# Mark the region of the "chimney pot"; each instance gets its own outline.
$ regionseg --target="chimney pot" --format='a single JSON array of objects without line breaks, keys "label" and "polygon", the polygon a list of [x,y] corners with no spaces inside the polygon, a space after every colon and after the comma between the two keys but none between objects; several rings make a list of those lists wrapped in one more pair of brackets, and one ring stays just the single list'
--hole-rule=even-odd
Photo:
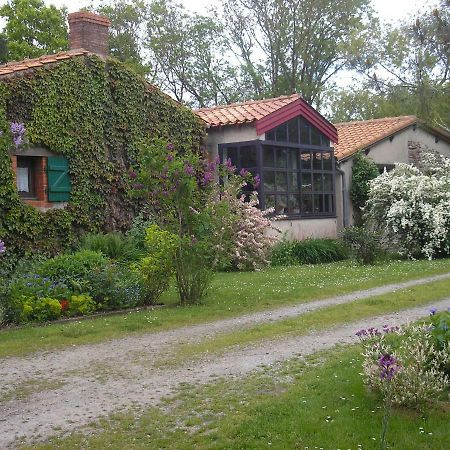
[{"label": "chimney pot", "polygon": [[80,11],[68,15],[69,29],[69,37],[70,49],[78,49],[82,48],[88,51],[99,55],[105,57],[109,55],[108,44],[108,31],[110,24],[110,20],[105,16],[89,12]]}]

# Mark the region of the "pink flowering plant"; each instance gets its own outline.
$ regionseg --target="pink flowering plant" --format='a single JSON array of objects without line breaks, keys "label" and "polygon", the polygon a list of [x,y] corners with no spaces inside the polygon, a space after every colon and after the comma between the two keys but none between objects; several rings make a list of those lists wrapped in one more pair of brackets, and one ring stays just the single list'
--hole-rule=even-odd
[{"label": "pink flowering plant", "polygon": [[[194,151],[177,151],[174,145],[158,140],[142,146],[138,166],[129,170],[130,182],[134,195],[141,197],[147,204],[161,229],[171,233],[176,237],[177,247],[173,254],[173,264],[177,286],[181,303],[194,303],[199,301],[206,293],[214,269],[232,264],[241,267],[259,267],[263,264],[266,242],[263,238],[262,228],[269,226],[269,222],[259,222],[260,215],[254,196],[247,202],[245,198],[238,194],[244,185],[258,183],[249,172],[237,174],[229,159],[221,164],[218,158],[211,160],[204,154]],[[254,226],[258,229],[251,236],[246,234],[245,230]]]}]

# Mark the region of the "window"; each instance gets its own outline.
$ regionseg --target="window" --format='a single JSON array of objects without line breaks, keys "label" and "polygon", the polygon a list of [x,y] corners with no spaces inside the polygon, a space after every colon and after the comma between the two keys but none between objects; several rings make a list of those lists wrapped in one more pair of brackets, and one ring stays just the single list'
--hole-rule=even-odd
[{"label": "window", "polygon": [[[266,140],[221,145],[219,150],[222,161],[229,157],[239,171],[243,168],[247,169],[254,175],[259,174],[261,178],[261,183],[258,189],[260,205],[263,209],[274,208],[275,214],[296,217],[334,216],[335,212],[334,175],[335,170],[333,152],[328,138],[302,118],[296,118],[266,133]],[[253,186],[247,186],[245,190],[252,190]]]},{"label": "window", "polygon": [[36,195],[36,172],[37,162],[35,157],[17,157],[17,165],[16,180],[17,188],[21,197],[28,198],[34,198]]}]

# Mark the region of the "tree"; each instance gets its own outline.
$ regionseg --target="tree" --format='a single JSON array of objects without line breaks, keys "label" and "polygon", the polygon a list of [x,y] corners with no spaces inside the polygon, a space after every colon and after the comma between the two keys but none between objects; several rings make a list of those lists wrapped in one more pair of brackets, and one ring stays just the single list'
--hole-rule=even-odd
[{"label": "tree", "polygon": [[8,60],[21,60],[27,58],[32,58],[47,54],[54,53],[68,48],[68,37],[66,24],[67,8],[57,8],[54,6],[46,6],[42,0],[9,0],[7,4],[3,5],[0,9],[0,17],[4,18],[6,22],[4,29],[4,34],[8,43]]},{"label": "tree", "polygon": [[97,13],[105,15],[110,19],[111,23],[109,30],[109,47],[111,55],[124,62],[143,75],[149,75],[151,71],[150,65],[146,62],[143,45],[146,34],[147,7],[144,1],[140,0],[129,0],[127,3],[119,0],[113,0],[109,3],[104,2],[94,9]]},{"label": "tree", "polygon": [[149,50],[151,60],[156,63],[157,80],[162,87],[173,94],[178,101],[201,107],[226,103],[239,99],[241,91],[237,81],[237,73],[227,59],[228,51],[223,33],[223,26],[211,18],[195,14],[188,14],[182,6],[170,0],[155,0],[150,4],[148,18],[148,38],[145,46]]},{"label": "tree", "polygon": [[367,24],[371,19],[371,10],[369,0],[337,0],[333,2],[326,0],[227,0],[225,7],[225,26],[243,70],[251,82],[255,96],[274,96],[299,92],[309,102],[319,106],[326,86],[332,83],[333,77],[347,66],[349,55],[358,52],[364,43]]},{"label": "tree", "polygon": [[[450,127],[450,105],[448,101],[450,90],[450,0],[441,0],[439,7],[421,13],[411,22],[406,22],[397,27],[374,28],[372,32],[373,39],[367,41],[365,48],[355,57],[353,66],[367,77],[368,83],[364,84],[360,90],[352,93],[364,103],[368,90],[377,107],[374,117],[388,115],[415,114],[434,125]],[[336,109],[342,111],[343,103],[338,102]],[[346,94],[340,98],[345,102]]]}]

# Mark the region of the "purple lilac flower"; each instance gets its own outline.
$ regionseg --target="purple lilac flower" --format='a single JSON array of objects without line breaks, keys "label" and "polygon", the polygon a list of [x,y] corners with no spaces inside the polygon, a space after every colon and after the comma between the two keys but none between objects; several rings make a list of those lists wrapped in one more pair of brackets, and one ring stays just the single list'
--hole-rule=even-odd
[{"label": "purple lilac flower", "polygon": [[259,187],[261,182],[261,180],[259,174],[257,174],[254,178],[254,187],[255,189]]},{"label": "purple lilac flower", "polygon": [[220,164],[220,157],[221,156],[217,155],[214,160],[214,161],[216,165]]},{"label": "purple lilac flower", "polygon": [[205,185],[209,184],[214,179],[214,175],[213,172],[205,172],[203,177],[202,184]]},{"label": "purple lilac flower", "polygon": [[243,168],[240,171],[240,176],[242,177],[246,177],[250,173],[247,169]]},{"label": "purple lilac flower", "polygon": [[193,167],[189,164],[186,164],[184,170],[186,175],[192,176],[194,173],[195,172]]},{"label": "purple lilac flower", "polygon": [[234,172],[236,169],[235,165],[234,167],[230,158],[227,158],[225,161],[225,167],[228,172]]},{"label": "purple lilac flower", "polygon": [[131,172],[130,170],[129,175],[131,179],[136,179],[137,177],[137,176],[136,172],[132,171]]},{"label": "purple lilac flower", "polygon": [[429,313],[430,311],[430,315],[435,315],[437,311],[438,310],[434,307],[432,308],[430,308]]},{"label": "purple lilac flower", "polygon": [[0,255],[6,252],[6,247],[3,241],[1,239],[0,241]]},{"label": "purple lilac flower", "polygon": [[393,355],[386,354],[381,356],[378,360],[378,364],[381,369],[380,375],[380,379],[390,381],[399,370],[399,365],[396,359]]}]

